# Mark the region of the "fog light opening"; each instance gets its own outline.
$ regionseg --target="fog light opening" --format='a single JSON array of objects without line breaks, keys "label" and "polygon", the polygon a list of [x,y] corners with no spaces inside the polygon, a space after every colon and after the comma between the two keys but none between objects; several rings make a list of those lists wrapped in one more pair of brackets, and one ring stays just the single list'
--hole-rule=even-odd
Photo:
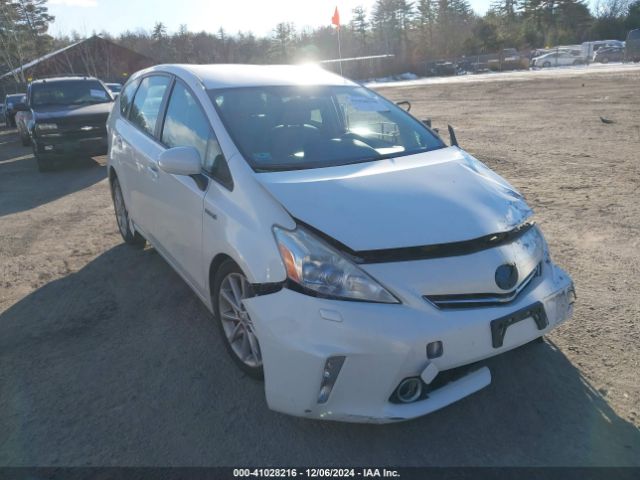
[{"label": "fog light opening", "polygon": [[443,352],[443,346],[442,341],[437,341],[433,342],[430,342],[427,346],[426,348],[427,358],[432,359],[442,356]]},{"label": "fog light opening", "polygon": [[421,379],[416,377],[408,378],[402,381],[398,386],[396,391],[396,395],[398,399],[401,403],[411,403],[415,401],[421,397],[423,385]]},{"label": "fog light opening", "polygon": [[323,404],[327,402],[346,358],[345,356],[334,356],[328,358],[325,364],[323,372],[322,379],[317,402],[319,404]]}]

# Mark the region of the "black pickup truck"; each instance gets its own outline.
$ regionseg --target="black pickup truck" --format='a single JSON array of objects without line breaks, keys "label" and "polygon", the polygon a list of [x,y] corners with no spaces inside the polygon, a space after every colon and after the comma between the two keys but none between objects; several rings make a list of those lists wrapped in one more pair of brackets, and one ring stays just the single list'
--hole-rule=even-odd
[{"label": "black pickup truck", "polygon": [[57,77],[48,79],[34,80],[28,87],[26,108],[30,110],[29,132],[32,140],[33,151],[40,171],[50,170],[57,161],[75,155],[93,156],[107,154],[107,140],[106,121],[113,105],[114,98],[109,90],[100,80],[90,77]]}]

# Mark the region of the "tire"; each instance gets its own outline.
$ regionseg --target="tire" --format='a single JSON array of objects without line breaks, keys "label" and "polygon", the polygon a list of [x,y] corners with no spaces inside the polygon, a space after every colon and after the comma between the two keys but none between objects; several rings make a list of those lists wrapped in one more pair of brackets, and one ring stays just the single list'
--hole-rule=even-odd
[{"label": "tire", "polygon": [[123,239],[127,244],[141,248],[146,244],[146,239],[137,232],[134,232],[131,228],[128,212],[126,208],[118,178],[116,176],[111,183],[111,188],[112,198],[114,205],[114,209],[119,230]]},{"label": "tire", "polygon": [[605,56],[605,57],[602,58],[601,63],[605,64],[609,62],[609,58]]},{"label": "tire", "polygon": [[27,137],[21,136],[21,140],[22,146],[28,147],[29,146],[31,142],[30,141],[30,137]]},{"label": "tire", "polygon": [[43,173],[52,171],[54,168],[53,162],[49,159],[43,156],[38,154],[34,151],[34,156],[36,160],[38,169],[39,172]]},{"label": "tire", "polygon": [[262,380],[264,376],[261,353],[258,340],[250,318],[242,302],[243,298],[250,298],[253,294],[251,287],[242,271],[232,260],[226,260],[220,267],[216,273],[214,280],[212,302],[214,306],[214,314],[223,338],[226,348],[233,360],[241,370],[254,379]]},{"label": "tire", "polygon": [[547,61],[545,61],[542,66],[543,68],[547,68],[551,67],[551,63]]}]

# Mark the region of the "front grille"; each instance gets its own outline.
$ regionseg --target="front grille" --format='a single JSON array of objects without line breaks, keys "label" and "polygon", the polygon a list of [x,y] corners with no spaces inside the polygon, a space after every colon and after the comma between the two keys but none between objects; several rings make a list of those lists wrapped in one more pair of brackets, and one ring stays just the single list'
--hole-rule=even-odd
[{"label": "front grille", "polygon": [[502,293],[481,293],[461,294],[439,295],[426,295],[422,297],[427,300],[437,307],[443,309],[484,307],[500,305],[506,304],[512,301],[531,283],[533,279],[541,274],[542,268],[542,263],[539,263],[536,267],[515,289],[510,292]]},{"label": "front grille", "polygon": [[79,122],[60,124],[58,127],[58,132],[67,134],[67,133],[84,135],[91,136],[100,135],[106,131],[106,125],[104,122],[88,121],[83,122]]}]

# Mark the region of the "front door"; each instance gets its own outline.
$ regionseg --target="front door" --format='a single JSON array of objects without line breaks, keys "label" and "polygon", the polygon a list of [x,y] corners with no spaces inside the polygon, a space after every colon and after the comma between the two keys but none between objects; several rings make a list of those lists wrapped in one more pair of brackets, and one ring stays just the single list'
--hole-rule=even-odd
[{"label": "front door", "polygon": [[[153,197],[154,210],[153,219],[155,235],[163,252],[181,272],[194,288],[205,294],[207,268],[203,265],[202,238],[204,207],[204,198],[210,181],[206,175],[186,176],[169,174],[159,169],[156,188]],[[208,120],[193,93],[181,81],[176,80],[168,101],[160,138],[164,147],[192,146],[197,149],[204,164],[211,131]]]}]

